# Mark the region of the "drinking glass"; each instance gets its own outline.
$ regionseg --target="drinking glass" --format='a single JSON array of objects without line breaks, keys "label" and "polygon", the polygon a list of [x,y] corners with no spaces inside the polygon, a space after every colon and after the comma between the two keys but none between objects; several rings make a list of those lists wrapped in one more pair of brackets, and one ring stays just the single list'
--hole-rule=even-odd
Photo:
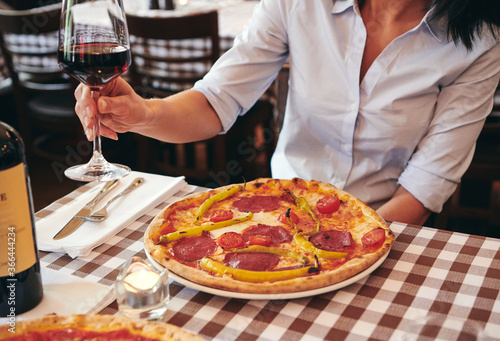
[{"label": "drinking glass", "polygon": [[[131,59],[129,38],[122,0],[63,0],[62,5],[58,57],[59,65],[63,71],[89,87],[93,98],[97,100],[101,88],[108,82],[125,72],[130,65]],[[69,179],[84,181],[108,181],[122,177],[130,173],[130,168],[126,166],[107,162],[102,154],[101,145],[99,112],[95,118],[95,122],[93,134],[93,153],[90,161],[86,164],[73,166],[65,170],[65,174]]]}]

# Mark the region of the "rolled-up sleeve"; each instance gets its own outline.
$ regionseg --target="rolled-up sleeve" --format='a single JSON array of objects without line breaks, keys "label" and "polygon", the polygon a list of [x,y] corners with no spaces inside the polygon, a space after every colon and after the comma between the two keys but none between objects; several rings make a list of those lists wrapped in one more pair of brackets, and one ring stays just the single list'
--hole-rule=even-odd
[{"label": "rolled-up sleeve", "polygon": [[450,84],[441,89],[436,106],[434,118],[425,137],[422,139],[404,171],[399,178],[399,183],[420,201],[430,210],[436,212],[441,211],[443,204],[454,192],[461,178],[469,166],[474,154],[476,140],[493,105],[493,95],[500,78],[500,66],[496,60],[500,54],[500,45],[497,45],[482,55],[464,72]]}]

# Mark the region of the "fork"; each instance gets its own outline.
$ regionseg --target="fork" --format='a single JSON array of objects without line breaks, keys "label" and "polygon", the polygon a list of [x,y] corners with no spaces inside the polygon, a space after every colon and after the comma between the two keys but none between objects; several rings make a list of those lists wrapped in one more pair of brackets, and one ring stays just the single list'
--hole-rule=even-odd
[{"label": "fork", "polygon": [[107,209],[109,205],[119,198],[127,194],[133,190],[138,187],[144,182],[144,178],[136,178],[130,185],[117,195],[108,201],[104,207],[97,211],[86,217],[76,216],[76,218],[94,222],[100,222],[106,219],[108,215]]}]

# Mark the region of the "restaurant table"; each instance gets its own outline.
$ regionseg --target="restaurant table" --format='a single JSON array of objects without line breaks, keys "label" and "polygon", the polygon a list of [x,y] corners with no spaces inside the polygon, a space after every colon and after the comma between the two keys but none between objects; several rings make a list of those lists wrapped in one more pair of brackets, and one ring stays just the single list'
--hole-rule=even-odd
[{"label": "restaurant table", "polygon": [[[447,319],[442,325],[439,336],[442,340],[468,340],[467,335],[460,335],[461,327],[465,331],[475,328],[487,336],[485,341],[500,337],[500,240],[431,228],[395,223],[389,224],[397,239],[384,262],[370,274],[347,286],[321,294],[291,299],[247,299],[227,297],[209,293],[204,290],[196,290],[172,280],[170,286],[171,298],[163,321],[212,340],[406,340],[405,335],[426,318]],[[200,191],[204,188],[188,186],[132,222],[114,237],[96,248],[87,257],[74,259],[63,253],[40,252],[41,267],[112,287],[122,264],[133,256],[147,257],[144,251],[142,238],[150,222],[163,208],[192,191]],[[86,184],[36,213],[37,220],[51,214],[89,190],[95,184]],[[102,310],[99,314],[118,314],[117,305],[115,301]]]}]

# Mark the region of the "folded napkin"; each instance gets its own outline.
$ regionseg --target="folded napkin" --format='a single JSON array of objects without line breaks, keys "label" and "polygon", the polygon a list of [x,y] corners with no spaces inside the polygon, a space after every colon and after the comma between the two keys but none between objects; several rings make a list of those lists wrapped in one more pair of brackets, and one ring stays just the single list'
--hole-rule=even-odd
[{"label": "folded napkin", "polygon": [[106,204],[106,202],[122,191],[137,178],[141,176],[145,180],[143,184],[129,193],[113,202],[108,208],[108,218],[101,222],[84,221],[82,225],[70,235],[57,241],[52,239],[60,229],[64,227],[81,208],[95,197],[104,184],[98,184],[69,203],[59,208],[49,215],[36,221],[36,227],[38,248],[43,251],[60,252],[65,252],[73,258],[80,256],[87,256],[92,249],[100,245],[115,235],[128,225],[188,185],[182,177],[173,177],[137,172],[132,172],[120,180],[118,185],[101,199],[92,211],[97,211]]},{"label": "folded napkin", "polygon": [[[48,314],[66,315],[75,314],[94,314],[99,312],[113,302],[115,298],[115,293],[112,286],[108,286],[87,280],[58,271],[42,267],[41,271],[44,294],[41,302],[36,307],[29,311],[16,316],[16,321],[40,318]],[[9,318],[0,318],[0,324],[5,324],[9,322]]]}]

